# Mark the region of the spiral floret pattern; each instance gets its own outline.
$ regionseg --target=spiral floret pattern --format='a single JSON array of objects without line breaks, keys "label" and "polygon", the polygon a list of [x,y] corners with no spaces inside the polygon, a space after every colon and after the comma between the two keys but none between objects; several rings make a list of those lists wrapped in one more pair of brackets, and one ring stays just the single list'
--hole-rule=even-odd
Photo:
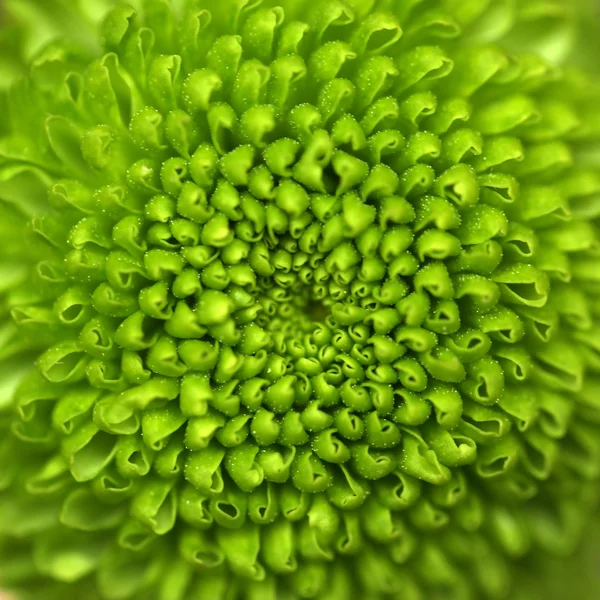
[{"label": "spiral floret pattern", "polygon": [[5,137],[0,143],[0,197],[2,201],[2,395],[0,419],[0,569],[5,581],[28,597],[183,600],[499,599],[509,593],[516,565],[543,551],[562,554],[574,548],[595,502],[600,471],[600,173],[594,147],[600,140],[598,84],[518,47],[523,27],[568,21],[563,4],[543,0],[516,5],[479,1],[196,1],[176,10],[161,0],[145,0],[138,11],[118,1],[99,30],[104,52],[88,60],[64,39],[45,48],[10,92]]}]

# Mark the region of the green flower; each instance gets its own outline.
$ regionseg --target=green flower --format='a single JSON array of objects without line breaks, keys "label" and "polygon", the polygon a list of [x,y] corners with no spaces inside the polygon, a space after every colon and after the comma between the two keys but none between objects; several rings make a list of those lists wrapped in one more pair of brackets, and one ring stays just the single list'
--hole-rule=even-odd
[{"label": "green flower", "polygon": [[21,0],[6,3],[14,21],[1,40],[0,78],[7,90],[0,105],[0,259],[0,578],[24,598],[132,600],[477,600],[510,597],[547,553],[562,556],[574,551],[595,510],[600,472],[600,132],[598,80],[567,66],[569,57],[583,64],[576,11],[553,0],[279,0],[173,0],[107,1]]}]

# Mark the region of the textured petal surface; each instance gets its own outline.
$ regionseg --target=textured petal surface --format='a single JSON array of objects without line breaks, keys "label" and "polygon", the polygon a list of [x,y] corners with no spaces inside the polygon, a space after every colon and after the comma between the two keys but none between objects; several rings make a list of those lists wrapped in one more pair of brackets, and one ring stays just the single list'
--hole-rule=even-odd
[{"label": "textured petal surface", "polygon": [[542,582],[575,550],[594,516],[600,475],[600,83],[588,61],[594,41],[579,34],[592,9],[555,1],[393,0],[176,0],[14,1],[5,4],[14,21],[0,40],[3,96],[0,135],[0,578],[23,598],[113,600],[473,600],[550,597]]}]

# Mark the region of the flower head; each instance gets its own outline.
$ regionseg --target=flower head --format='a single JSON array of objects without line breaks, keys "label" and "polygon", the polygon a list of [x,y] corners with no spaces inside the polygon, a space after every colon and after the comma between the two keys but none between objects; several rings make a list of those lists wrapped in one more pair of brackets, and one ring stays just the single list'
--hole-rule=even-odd
[{"label": "flower head", "polygon": [[540,552],[565,553],[575,547],[595,503],[600,465],[599,235],[598,84],[584,74],[557,67],[575,32],[569,11],[559,2],[336,0],[139,1],[134,8],[117,0],[94,27],[95,2],[85,12],[54,0],[48,10],[64,37],[40,48],[8,93],[0,143],[2,293],[0,433],[0,570],[7,583],[34,597],[181,600],[500,598],[508,594],[518,565]]}]

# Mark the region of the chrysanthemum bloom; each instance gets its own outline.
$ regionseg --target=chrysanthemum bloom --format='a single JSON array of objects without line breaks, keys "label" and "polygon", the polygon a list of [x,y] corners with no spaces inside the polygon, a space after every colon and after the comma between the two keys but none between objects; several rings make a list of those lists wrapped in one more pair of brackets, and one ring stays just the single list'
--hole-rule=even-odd
[{"label": "chrysanthemum bloom", "polygon": [[[141,0],[136,9],[117,1],[96,29],[85,29],[87,16],[60,1],[40,2],[37,20],[50,19],[64,35],[36,53],[24,75],[11,87],[0,122],[1,270],[0,570],[4,582],[27,598],[134,600],[479,600],[507,595],[517,570],[545,553],[566,554],[574,548],[594,507],[600,470],[600,203],[598,83],[550,62],[570,34],[564,2],[484,0],[197,0],[170,6],[166,0]],[[15,2],[23,14],[36,3]]]}]

